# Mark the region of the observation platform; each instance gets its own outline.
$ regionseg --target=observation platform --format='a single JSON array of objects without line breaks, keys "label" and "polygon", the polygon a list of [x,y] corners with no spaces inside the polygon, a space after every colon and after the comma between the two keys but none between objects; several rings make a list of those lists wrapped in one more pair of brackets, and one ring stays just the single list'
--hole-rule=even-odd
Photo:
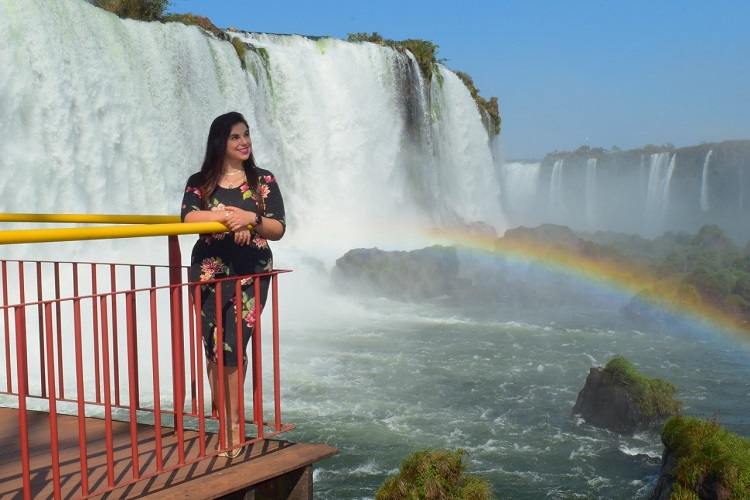
[{"label": "observation platform", "polygon": [[[320,444],[301,444],[278,439],[278,435],[297,427],[282,420],[278,276],[290,271],[276,269],[262,273],[189,282],[189,268],[183,265],[178,235],[227,232],[229,228],[219,223],[181,223],[173,216],[29,214],[0,214],[0,222],[108,224],[112,226],[0,231],[0,247],[10,244],[126,238],[166,237],[167,264],[146,264],[0,259],[0,367],[0,399],[6,407],[0,408],[0,498],[24,499],[125,498],[236,499],[313,499],[312,464],[337,453],[338,449]],[[215,288],[215,309],[221,308],[221,294],[232,294],[235,304],[245,304],[246,295],[253,296],[253,314],[238,307],[233,326],[237,343],[224,349],[244,350],[242,321],[255,321],[247,352],[248,367],[237,366],[237,395],[240,435],[245,439],[233,447],[220,438],[227,423],[228,378],[224,376],[223,350],[218,350],[216,402],[209,387],[202,339],[203,286]],[[261,280],[269,281],[268,300],[261,309]],[[230,459],[219,454],[242,445],[242,456]],[[224,327],[220,316],[215,330],[218,345],[223,345]]]},{"label": "observation platform", "polygon": [[[178,467],[149,478],[107,492],[86,497],[103,499],[148,498],[160,499],[269,498],[312,499],[312,464],[337,453],[338,449],[320,444],[303,444],[273,439],[256,441],[245,447],[242,455],[235,459],[214,456],[197,462],[189,466],[177,467],[177,438],[172,429],[160,428],[164,468]],[[32,499],[54,498],[49,413],[29,410],[29,441]],[[24,494],[20,461],[19,418],[17,409],[0,408],[0,498],[23,498]],[[78,417],[58,414],[61,498],[82,498],[80,463]],[[104,419],[85,418],[90,490],[99,490],[107,486],[107,444]],[[132,477],[131,432],[129,422],[115,421],[113,425],[113,466],[117,478]],[[138,423],[136,440],[139,448],[140,476],[146,476],[155,470],[155,426]],[[199,432],[186,430],[183,435],[186,461],[198,459],[200,451]],[[205,450],[213,450],[219,440],[216,434],[206,433]]]}]

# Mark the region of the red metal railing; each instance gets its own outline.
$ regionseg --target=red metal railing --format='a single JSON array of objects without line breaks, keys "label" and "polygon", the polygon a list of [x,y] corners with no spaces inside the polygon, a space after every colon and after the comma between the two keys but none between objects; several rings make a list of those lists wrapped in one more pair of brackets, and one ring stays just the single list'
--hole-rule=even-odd
[{"label": "red metal railing", "polygon": [[[80,494],[84,497],[102,493],[216,456],[229,447],[224,441],[223,389],[219,387],[219,419],[204,382],[205,364],[201,333],[199,287],[188,282],[187,268],[177,265],[164,266],[103,263],[2,260],[0,266],[2,347],[5,370],[0,379],[0,406],[17,405],[19,412],[19,436],[24,498],[33,498],[31,458],[29,448],[29,417],[36,410],[48,412],[54,497],[60,497],[61,486],[58,414],[77,414],[80,457]],[[260,312],[260,279],[255,280],[256,323],[249,356],[252,385],[252,417],[240,421],[239,436],[245,436],[248,427],[253,437],[245,439],[242,445],[265,439],[295,428],[281,422],[279,354],[278,275],[287,271],[277,271],[262,274],[270,279],[269,297],[262,319]],[[91,485],[86,422],[87,415],[105,419],[107,484]],[[113,422],[130,422],[130,477],[115,472]],[[177,440],[177,460],[167,463],[162,453],[162,427],[173,430]],[[138,422],[151,423],[155,428],[153,444],[144,445],[137,440]],[[185,455],[185,431],[198,431],[200,447],[198,454]],[[144,446],[153,446],[154,462],[147,468],[138,462]],[[263,323],[271,323],[270,355],[263,356]],[[206,450],[206,435],[219,432],[219,449]],[[170,238],[170,262],[179,262],[179,250],[175,238]],[[239,384],[240,414],[245,415],[244,384]],[[272,393],[264,393],[264,380],[271,379]],[[241,277],[228,279],[235,283],[235,293],[239,294]],[[270,373],[264,373],[264,359],[271,359]],[[238,353],[241,349],[241,327],[237,327]],[[273,417],[266,420],[269,399]],[[239,366],[239,381],[244,380],[243,367]],[[223,367],[219,364],[221,385]]]}]

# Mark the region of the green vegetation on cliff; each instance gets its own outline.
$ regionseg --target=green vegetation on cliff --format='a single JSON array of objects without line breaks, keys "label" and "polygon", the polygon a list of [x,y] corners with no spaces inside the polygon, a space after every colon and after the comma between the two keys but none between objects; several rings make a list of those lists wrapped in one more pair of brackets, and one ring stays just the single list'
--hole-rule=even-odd
[{"label": "green vegetation on cliff", "polygon": [[440,62],[437,58],[438,46],[429,41],[415,39],[411,39],[402,41],[397,41],[384,38],[376,32],[370,34],[366,33],[356,33],[348,35],[347,41],[354,43],[359,42],[369,42],[390,47],[401,52],[408,50],[415,58],[427,82],[431,81],[434,65]]},{"label": "green vegetation on cliff", "polygon": [[697,235],[675,241],[670,251],[662,261],[654,265],[654,281],[651,291],[655,296],[676,296],[679,304],[686,308],[701,307],[719,312],[736,319],[736,326],[750,330],[750,253],[747,248],[743,250],[733,244],[717,225],[706,225],[701,228]]},{"label": "green vegetation on cliff", "polygon": [[633,364],[621,355],[617,355],[610,360],[605,367],[614,379],[626,387],[635,398],[642,413],[648,416],[671,415],[678,413],[682,408],[682,402],[674,398],[676,387],[672,384],[663,380],[651,378],[639,372]]},{"label": "green vegetation on cliff", "polygon": [[147,21],[178,22],[187,25],[200,27],[204,32],[209,33],[222,40],[230,41],[236,52],[243,68],[245,67],[245,54],[248,48],[246,44],[236,37],[228,37],[225,32],[217,27],[207,18],[190,13],[182,14],[165,14],[166,9],[170,6],[171,0],[91,0],[92,5],[113,13],[122,18],[128,18]]},{"label": "green vegetation on cliff", "polygon": [[170,6],[171,0],[90,0],[90,4],[113,13],[122,18],[129,18],[147,21],[161,20],[165,10]]},{"label": "green vegetation on cliff", "polygon": [[456,75],[461,79],[470,92],[471,96],[475,101],[479,110],[483,117],[486,117],[489,122],[486,124],[494,134],[500,134],[501,122],[501,118],[499,114],[498,97],[491,97],[488,101],[479,95],[479,91],[474,85],[473,79],[467,74],[460,71],[455,71]]},{"label": "green vegetation on cliff", "polygon": [[198,16],[191,13],[184,14],[167,14],[160,19],[165,22],[178,22],[190,26],[197,26],[221,39],[225,39],[226,37],[225,33],[217,27],[206,17]]},{"label": "green vegetation on cliff", "polygon": [[490,485],[487,481],[477,476],[465,474],[466,466],[463,461],[465,450],[451,451],[435,451],[423,450],[415,453],[406,458],[401,464],[398,476],[388,477],[376,493],[376,500],[431,499],[462,500],[460,499],[483,500],[492,498]]},{"label": "green vegetation on cliff", "polygon": [[[435,65],[445,61],[437,59],[437,55],[439,46],[430,41],[415,39],[400,41],[386,39],[376,32],[370,34],[361,32],[348,35],[347,42],[368,42],[390,47],[401,52],[408,50],[415,58],[428,85],[431,80]],[[491,97],[488,101],[479,95],[479,91],[474,85],[472,78],[466,73],[456,71],[457,75],[465,85],[476,103],[488,131],[496,135],[500,133],[501,119],[499,112],[497,97]]]},{"label": "green vegetation on cliff", "polygon": [[750,498],[750,441],[721,428],[715,420],[706,420],[690,417],[673,416],[666,422],[662,432],[662,441],[667,449],[677,460],[677,464],[672,473],[675,479],[672,489],[671,499],[699,499],[698,492],[707,490],[710,484],[714,490],[723,490],[732,494],[721,498]]}]

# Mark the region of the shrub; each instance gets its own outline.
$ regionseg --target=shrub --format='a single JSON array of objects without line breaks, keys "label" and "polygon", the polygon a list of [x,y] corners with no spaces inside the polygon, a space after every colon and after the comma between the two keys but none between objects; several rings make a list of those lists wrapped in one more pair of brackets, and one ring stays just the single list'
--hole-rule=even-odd
[{"label": "shrub", "polygon": [[608,362],[605,368],[616,380],[628,388],[633,394],[642,412],[648,416],[677,414],[682,408],[682,402],[674,398],[676,387],[671,383],[658,379],[653,379],[640,373],[634,365],[621,355],[617,355]]},{"label": "shrub", "polygon": [[96,6],[113,13],[122,18],[129,18],[147,21],[160,20],[166,9],[170,6],[170,0],[92,0],[91,3]]},{"label": "shrub", "polygon": [[487,128],[496,135],[500,133],[501,119],[499,115],[498,101],[497,97],[491,97],[489,101],[483,98],[479,95],[479,91],[474,85],[473,79],[466,72],[456,71],[455,73],[462,81],[469,91],[472,97],[475,101],[480,112],[484,119],[488,120]]},{"label": "shrub", "polygon": [[401,465],[398,476],[387,478],[376,494],[376,500],[429,499],[461,499],[482,500],[492,498],[490,486],[487,481],[479,477],[465,474],[465,466],[463,462],[464,450],[450,451],[434,451],[424,450],[415,453],[406,458]]},{"label": "shrub", "polygon": [[704,298],[715,303],[721,303],[730,292],[734,286],[734,278],[732,274],[726,270],[714,271],[709,270],[704,267],[699,267],[686,276],[683,281],[683,285],[693,285]]},{"label": "shrub", "polygon": [[414,39],[410,39],[395,43],[398,50],[408,50],[415,58],[423,74],[426,81],[431,81],[434,66],[437,62],[437,53],[439,46],[434,44],[430,41]]},{"label": "shrub", "polygon": [[735,284],[733,291],[734,294],[738,295],[750,303],[750,273],[740,273],[740,274]]},{"label": "shrub", "polygon": [[347,41],[352,42],[368,42],[388,46],[401,52],[408,50],[415,58],[427,82],[431,80],[434,65],[438,62],[437,57],[438,46],[429,41],[416,39],[410,39],[402,41],[389,40],[384,38],[375,31],[371,34],[359,32],[359,33],[348,34]]},{"label": "shrub", "polygon": [[733,493],[735,498],[750,498],[750,441],[721,428],[716,420],[704,420],[692,417],[673,416],[666,422],[662,432],[662,442],[677,459],[677,465],[672,473],[675,479],[672,498],[698,498],[696,494],[705,480],[716,479]]},{"label": "shrub", "polygon": [[198,26],[204,30],[211,33],[219,39],[226,39],[226,34],[212,23],[209,18],[195,15],[191,13],[187,13],[185,14],[170,14],[162,17],[161,20],[167,22],[178,22],[187,25],[193,25]]},{"label": "shrub", "polygon": [[347,41],[352,42],[368,42],[375,43],[381,45],[385,45],[386,41],[383,37],[376,32],[374,32],[371,34],[360,32],[359,33],[349,34],[348,35]]},{"label": "shrub", "polygon": [[698,233],[693,240],[693,244],[703,249],[711,249],[721,251],[721,252],[736,248],[731,239],[727,238],[719,226],[714,224],[709,224],[701,227]]}]

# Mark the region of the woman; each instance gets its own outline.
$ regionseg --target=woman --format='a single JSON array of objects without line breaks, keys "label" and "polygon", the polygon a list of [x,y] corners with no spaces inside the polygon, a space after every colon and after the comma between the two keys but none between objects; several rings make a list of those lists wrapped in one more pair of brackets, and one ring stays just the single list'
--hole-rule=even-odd
[{"label": "woman", "polygon": [[[216,118],[210,127],[204,160],[200,172],[194,174],[188,179],[183,198],[181,217],[184,222],[222,222],[233,232],[201,234],[192,251],[190,277],[190,282],[203,282],[216,279],[271,271],[273,267],[272,254],[266,240],[278,240],[283,236],[286,226],[283,200],[273,173],[257,167],[252,152],[252,143],[247,122],[240,113],[230,112]],[[238,399],[239,380],[238,369],[235,280],[228,280],[221,283],[221,322],[223,337],[224,392],[225,410],[230,425],[225,425],[228,446],[234,446],[245,439],[238,433],[240,419]],[[217,394],[219,387],[218,325],[216,307],[216,283],[202,283],[200,289],[203,341],[213,405],[218,409],[221,399]],[[243,368],[247,367],[246,350],[255,322],[254,280],[242,280],[241,312],[243,353],[242,358]],[[270,278],[264,276],[261,280],[261,305],[265,304]],[[234,458],[242,452],[241,448],[222,456]]]}]

